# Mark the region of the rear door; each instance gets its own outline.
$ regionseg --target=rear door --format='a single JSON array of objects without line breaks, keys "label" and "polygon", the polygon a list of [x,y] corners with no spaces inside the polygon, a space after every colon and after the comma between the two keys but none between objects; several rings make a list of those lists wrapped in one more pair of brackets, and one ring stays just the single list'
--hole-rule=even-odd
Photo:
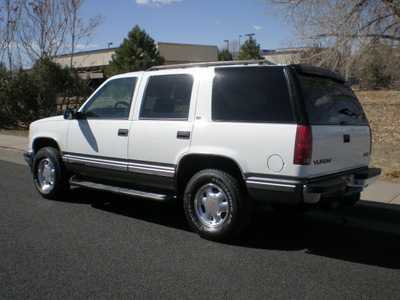
[{"label": "rear door", "polygon": [[310,170],[311,177],[325,175],[357,168],[368,166],[369,161],[371,141],[370,128],[365,114],[356,96],[349,86],[343,82],[337,79],[325,76],[319,76],[307,74],[300,74],[299,77],[302,89],[303,97],[308,118],[312,131],[313,143],[312,156]]},{"label": "rear door", "polygon": [[138,96],[143,100],[137,104],[135,117],[129,135],[129,148],[128,152],[129,162],[128,170],[134,181],[142,185],[167,189],[173,189],[176,164],[181,156],[189,151],[191,143],[194,114],[194,102],[196,98],[198,85],[191,71],[176,70],[165,73],[161,72],[145,74],[142,79],[143,84]]}]

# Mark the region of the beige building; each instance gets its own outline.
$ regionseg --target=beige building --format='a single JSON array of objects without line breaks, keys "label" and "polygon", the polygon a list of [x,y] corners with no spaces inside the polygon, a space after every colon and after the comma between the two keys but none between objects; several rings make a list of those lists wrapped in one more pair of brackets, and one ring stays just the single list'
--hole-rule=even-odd
[{"label": "beige building", "polygon": [[[179,64],[203,62],[218,61],[218,50],[217,46],[198,45],[186,44],[164,43],[156,43],[160,54],[165,58],[165,64]],[[72,63],[73,67],[79,70],[80,76],[84,79],[103,79],[104,77],[103,73],[104,69],[112,58],[112,56],[117,48],[111,48],[107,49],[97,50],[77,53],[74,54]],[[71,54],[66,55],[60,55],[55,58],[56,62],[63,66],[70,66],[71,62]]]},{"label": "beige building", "polygon": [[166,65],[175,64],[195,63],[202,62],[218,61],[218,47],[216,46],[199,45],[185,44],[163,43],[157,43],[157,45],[160,55],[164,57]]}]

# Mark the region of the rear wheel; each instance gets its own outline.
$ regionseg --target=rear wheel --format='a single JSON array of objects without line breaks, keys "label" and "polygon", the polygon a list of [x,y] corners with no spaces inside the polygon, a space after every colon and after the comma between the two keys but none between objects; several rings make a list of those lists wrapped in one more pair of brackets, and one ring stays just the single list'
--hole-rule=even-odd
[{"label": "rear wheel", "polygon": [[60,153],[58,150],[52,147],[46,147],[39,150],[35,156],[33,164],[33,177],[36,189],[41,195],[43,197],[51,199],[57,199],[64,195],[67,190],[69,186],[67,173],[63,164]]},{"label": "rear wheel", "polygon": [[238,236],[245,228],[248,222],[251,211],[251,207],[249,201],[245,198],[236,178],[223,171],[214,169],[207,169],[199,172],[192,177],[186,187],[184,195],[184,208],[186,217],[190,225],[196,233],[205,238],[213,240],[227,240]]}]

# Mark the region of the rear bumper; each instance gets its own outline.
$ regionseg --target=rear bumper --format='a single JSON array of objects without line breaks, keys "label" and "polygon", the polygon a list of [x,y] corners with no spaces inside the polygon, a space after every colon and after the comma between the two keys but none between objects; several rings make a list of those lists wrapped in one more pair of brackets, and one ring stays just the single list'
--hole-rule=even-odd
[{"label": "rear bumper", "polygon": [[330,178],[314,179],[304,186],[304,193],[325,193],[333,191],[340,189],[344,189],[348,187],[353,188],[361,188],[363,189],[372,184],[376,182],[381,174],[381,169],[375,168],[369,168],[354,172],[338,176],[334,178]]},{"label": "rear bumper", "polygon": [[250,197],[256,202],[267,203],[295,204],[300,202],[311,203],[317,203],[320,199],[322,195],[334,192],[339,192],[347,195],[361,192],[365,188],[378,180],[381,173],[381,169],[373,168],[367,168],[333,176],[310,179],[290,180],[276,180],[258,177],[251,177],[247,178],[246,183]]}]

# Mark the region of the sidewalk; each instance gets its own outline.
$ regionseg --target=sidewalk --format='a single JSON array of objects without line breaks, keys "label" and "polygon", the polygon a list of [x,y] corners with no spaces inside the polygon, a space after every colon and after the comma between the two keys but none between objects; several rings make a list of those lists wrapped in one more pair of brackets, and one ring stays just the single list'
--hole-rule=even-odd
[{"label": "sidewalk", "polygon": [[3,151],[7,150],[10,151],[18,151],[22,152],[28,148],[28,137],[20,136],[6,135],[0,134],[0,150]]},{"label": "sidewalk", "polygon": [[[362,204],[372,205],[381,203],[386,205],[391,208],[395,208],[400,210],[400,184],[391,183],[380,179],[378,182],[365,189],[361,196]],[[0,134],[0,159],[25,164],[25,162],[22,156],[22,152],[28,148],[28,137],[6,135]]]}]

